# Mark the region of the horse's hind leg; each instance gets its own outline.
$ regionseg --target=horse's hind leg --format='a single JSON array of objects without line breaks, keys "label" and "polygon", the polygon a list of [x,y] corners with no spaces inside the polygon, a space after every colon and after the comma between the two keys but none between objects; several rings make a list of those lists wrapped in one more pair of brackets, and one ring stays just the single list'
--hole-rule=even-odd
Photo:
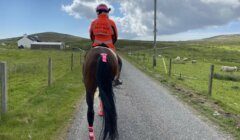
[{"label": "horse's hind leg", "polygon": [[95,136],[93,127],[94,117],[94,93],[90,92],[87,92],[86,98],[87,106],[88,104],[87,117],[89,126],[88,130],[89,128],[89,136],[90,140],[95,140]]}]

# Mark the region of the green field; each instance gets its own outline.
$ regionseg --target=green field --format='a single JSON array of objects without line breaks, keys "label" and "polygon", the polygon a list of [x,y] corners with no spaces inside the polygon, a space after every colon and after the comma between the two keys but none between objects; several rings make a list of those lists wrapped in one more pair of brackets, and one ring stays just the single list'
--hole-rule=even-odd
[{"label": "green field", "polygon": [[[154,44],[150,41],[143,41],[119,40],[116,45],[118,51],[128,60],[144,72],[173,89],[175,95],[188,103],[200,112],[218,124],[225,130],[233,134],[238,139],[240,139],[240,71],[231,73],[221,72],[220,70],[221,66],[236,66],[240,69],[240,35],[228,35],[214,37],[202,40],[192,41],[166,42],[157,42],[157,67],[153,68],[152,63],[153,50],[151,49]],[[9,79],[9,110],[7,114],[1,118],[0,125],[0,139],[56,139],[63,128],[68,124],[76,104],[83,95],[84,89],[81,80],[80,53],[74,52],[74,68],[72,72],[70,70],[70,63],[71,51],[45,51],[17,50],[16,42],[18,38],[0,40],[0,61],[7,61],[8,65]],[[79,48],[82,50],[89,50],[91,41],[86,39],[69,35],[49,32],[37,34],[42,41],[63,41],[70,47],[65,50],[70,50],[73,48]],[[210,67],[213,63],[215,67],[215,73],[220,74],[221,78],[213,80],[213,93],[210,97],[208,94],[208,84]],[[50,55],[53,60],[53,78],[54,84],[50,87],[47,86],[47,62]],[[171,77],[168,76],[168,70],[170,57],[173,60]],[[173,61],[177,56],[189,59],[186,61]],[[166,65],[166,71],[164,64],[163,57]],[[196,59],[197,63],[191,61]],[[3,41],[5,45],[1,46]]]},{"label": "green field", "polygon": [[[168,47],[159,43],[156,51],[157,57],[157,66],[153,69],[152,63],[153,49],[131,49],[137,46],[126,46],[125,51],[122,52],[124,57],[125,57],[132,62],[138,67],[156,79],[182,92],[186,92],[188,97],[195,98],[201,98],[193,101],[194,102],[199,102],[201,108],[206,109],[203,107],[208,106],[208,100],[214,102],[210,108],[208,116],[215,117],[217,122],[221,120],[217,117],[223,117],[222,122],[218,122],[227,130],[233,132],[236,137],[240,138],[239,134],[240,114],[240,71],[229,73],[220,71],[221,66],[236,66],[240,69],[240,45],[221,45],[217,44],[213,45],[211,44],[207,45],[187,43],[180,44],[176,44],[172,43],[172,46]],[[212,96],[209,97],[208,92],[208,88],[210,69],[210,65],[214,64],[215,68],[214,72],[226,76],[236,77],[239,79],[236,81],[225,79],[222,80],[216,79],[213,80],[213,91]],[[168,74],[170,57],[172,60],[172,73],[170,78]],[[178,56],[182,58],[180,59],[187,58],[189,59],[186,61],[177,61],[174,59]],[[213,116],[213,113],[217,110],[220,116]],[[230,114],[235,117],[225,117],[226,114]],[[192,63],[192,60],[196,60],[198,63]],[[220,106],[220,108],[214,108],[214,106]],[[166,70],[164,64],[164,60],[166,65]],[[223,108],[224,112],[221,112]]]},{"label": "green field", "polygon": [[[24,139],[22,140],[31,139],[57,139],[59,135],[69,123],[69,121],[76,108],[76,106],[84,95],[84,88],[82,82],[80,60],[81,52],[74,52],[74,67],[72,72],[71,69],[71,56],[72,52],[68,51],[51,51],[29,50],[21,50],[0,48],[0,61],[6,61],[8,68],[8,112],[0,118],[0,140],[9,139],[14,140]],[[52,57],[53,69],[53,84],[48,88],[48,58]]]}]

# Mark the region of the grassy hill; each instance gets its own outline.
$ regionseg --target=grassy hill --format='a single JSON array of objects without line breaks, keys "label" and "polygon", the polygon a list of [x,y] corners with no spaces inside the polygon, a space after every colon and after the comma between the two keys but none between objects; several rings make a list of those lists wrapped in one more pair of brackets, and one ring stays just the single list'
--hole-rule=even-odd
[{"label": "grassy hill", "polygon": [[[45,32],[43,33],[39,33],[28,35],[31,36],[38,36],[38,37],[41,41],[52,42],[65,42],[65,44],[70,46],[72,48],[80,48],[87,49],[90,45],[91,43],[89,39],[84,38],[71,35],[59,33],[53,32]],[[13,47],[17,47],[17,41],[22,37],[14,37],[16,38],[12,38],[4,39],[0,40],[0,43],[4,42],[6,45],[6,47],[10,46]]]},{"label": "grassy hill", "polygon": [[234,34],[230,35],[221,35],[217,36],[204,39],[206,41],[214,41],[212,42],[217,41],[234,42],[240,42],[240,34]]},{"label": "grassy hill", "polygon": [[200,40],[200,43],[206,43],[204,44],[208,43],[212,44],[225,45],[240,45],[240,34],[233,34],[229,35],[221,35],[208,38]]}]

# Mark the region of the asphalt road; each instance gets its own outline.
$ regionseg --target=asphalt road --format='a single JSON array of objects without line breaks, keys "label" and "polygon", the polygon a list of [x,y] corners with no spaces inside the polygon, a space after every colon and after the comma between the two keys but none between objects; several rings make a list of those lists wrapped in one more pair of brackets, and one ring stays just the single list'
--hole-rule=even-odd
[{"label": "asphalt road", "polygon": [[[115,89],[116,100],[118,116],[118,123],[119,139],[122,140],[218,140],[231,139],[231,137],[219,131],[216,126],[214,126],[198,115],[187,106],[170,94],[168,90],[157,83],[127,62],[125,60],[124,63],[122,74],[123,85]],[[88,127],[86,115],[87,109],[86,101],[83,101],[72,125],[69,130],[67,140],[88,140]],[[99,136],[102,124],[102,119],[97,114],[98,98],[95,98],[95,120],[94,124],[96,135]]]}]

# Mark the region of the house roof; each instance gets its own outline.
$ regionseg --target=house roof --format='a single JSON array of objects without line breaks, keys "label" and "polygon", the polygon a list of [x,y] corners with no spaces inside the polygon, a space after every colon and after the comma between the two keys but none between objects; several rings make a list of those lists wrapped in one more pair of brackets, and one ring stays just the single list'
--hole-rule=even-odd
[{"label": "house roof", "polygon": [[40,41],[37,37],[31,36],[27,36],[27,38],[33,41],[40,42]]}]

